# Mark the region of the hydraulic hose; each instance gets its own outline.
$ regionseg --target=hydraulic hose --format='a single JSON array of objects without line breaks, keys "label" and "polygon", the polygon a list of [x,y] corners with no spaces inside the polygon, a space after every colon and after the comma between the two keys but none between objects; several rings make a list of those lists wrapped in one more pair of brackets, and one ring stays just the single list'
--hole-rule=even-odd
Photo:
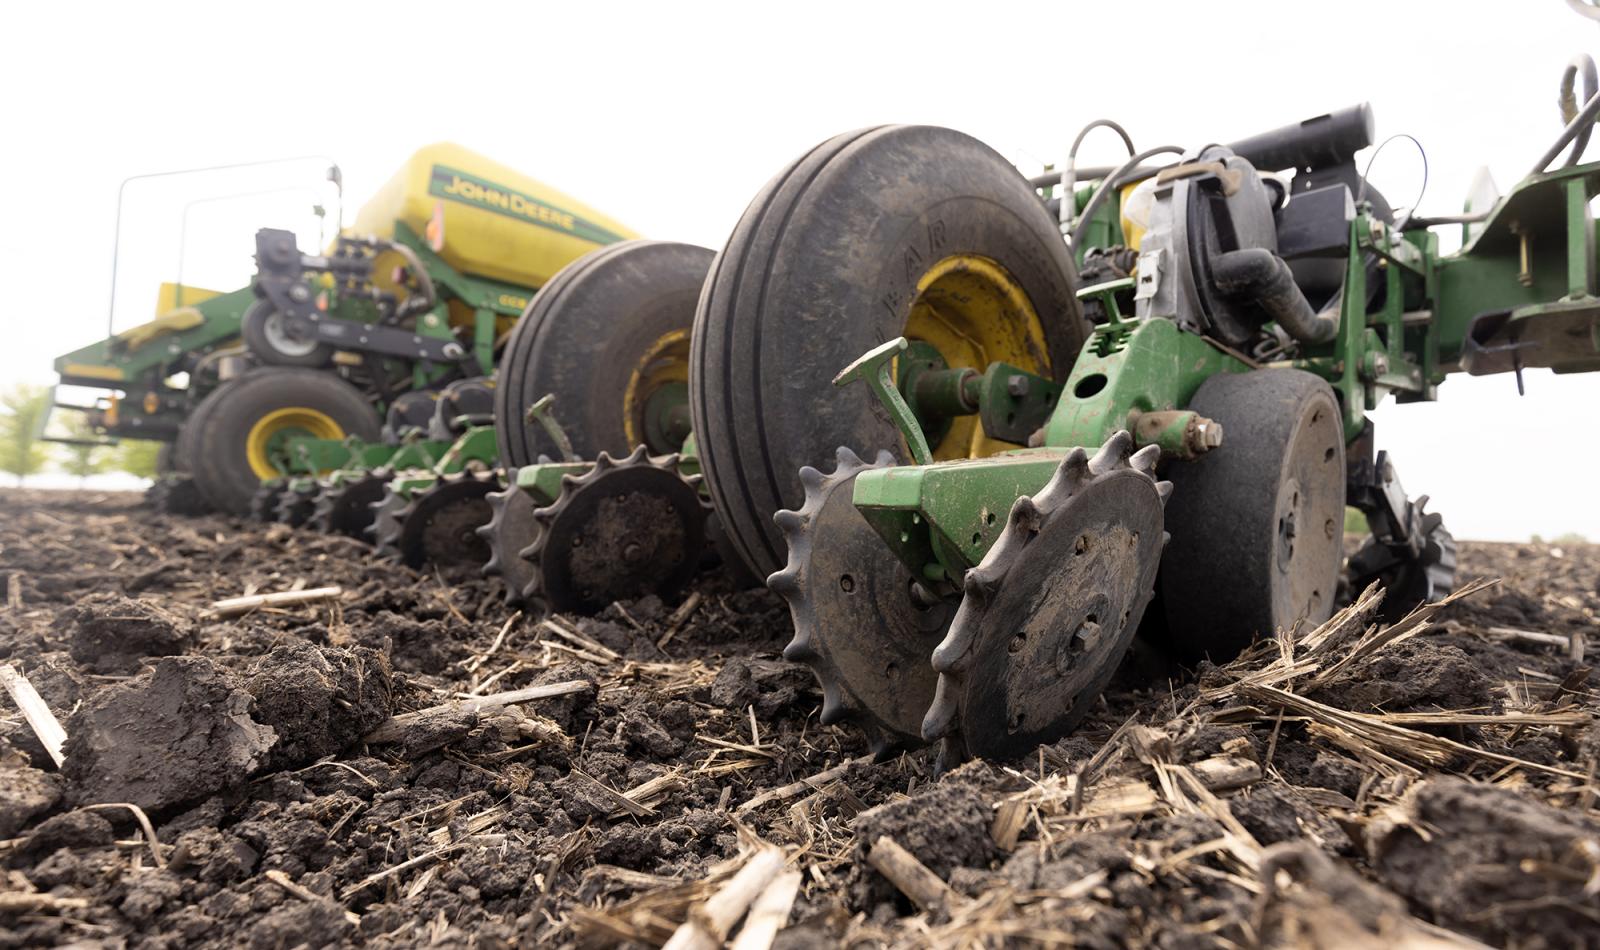
[{"label": "hydraulic hose", "polygon": [[1331,341],[1338,332],[1341,295],[1337,295],[1320,312],[1314,311],[1295,281],[1287,263],[1271,251],[1264,248],[1248,248],[1219,254],[1211,260],[1211,277],[1216,288],[1226,295],[1252,299],[1259,305],[1291,336],[1302,343],[1313,344]]},{"label": "hydraulic hose", "polygon": [[[1076,136],[1069,149],[1067,160],[1060,176],[1060,185],[1063,198],[1073,195],[1075,189],[1077,177],[1076,163],[1078,152],[1087,135],[1095,129],[1103,127],[1114,131],[1121,139],[1130,155],[1135,154],[1135,147],[1130,136],[1120,124],[1108,119],[1097,119],[1085,125]],[[1065,201],[1060,205],[1059,220],[1063,226],[1071,222],[1070,205]]]}]

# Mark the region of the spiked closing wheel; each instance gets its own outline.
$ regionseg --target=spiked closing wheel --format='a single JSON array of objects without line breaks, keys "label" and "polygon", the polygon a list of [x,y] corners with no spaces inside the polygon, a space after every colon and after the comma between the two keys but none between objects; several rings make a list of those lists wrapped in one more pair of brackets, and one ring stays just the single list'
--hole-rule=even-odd
[{"label": "spiked closing wheel", "polygon": [[325,483],[318,497],[315,509],[308,524],[312,529],[328,533],[342,534],[354,538],[364,538],[373,522],[374,514],[373,505],[382,499],[392,473],[386,469],[378,469],[337,484]]},{"label": "spiked closing wheel", "polygon": [[[1444,527],[1442,516],[1437,513],[1423,513],[1419,521],[1424,541],[1422,550],[1414,557],[1402,555],[1372,537],[1348,561],[1348,586],[1352,595],[1358,594],[1374,581],[1380,582],[1385,591],[1380,610],[1381,619],[1394,624],[1417,606],[1443,597],[1454,589],[1457,560],[1457,546],[1452,534]],[[1425,508],[1429,496],[1423,495],[1414,503],[1419,512]]]},{"label": "spiked closing wheel", "polygon": [[1003,532],[980,564],[966,574],[963,598],[946,636],[933,653],[933,667],[939,672],[936,696],[921,727],[925,739],[952,739],[957,759],[967,754],[1004,759],[1017,757],[1074,729],[1104,688],[1129,647],[1153,590],[1163,544],[1163,504],[1170,487],[1151,476],[1160,451],[1154,445],[1134,454],[1131,436],[1125,430],[1114,435],[1091,460],[1080,447],[1069,453],[1043,491],[1015,501]]},{"label": "spiked closing wheel", "polygon": [[680,590],[695,575],[706,545],[705,522],[708,509],[697,490],[698,476],[686,478],[677,472],[678,455],[649,457],[643,445],[621,461],[601,452],[593,468],[582,476],[564,476],[560,494],[552,504],[534,511],[541,530],[522,554],[533,565],[533,578],[523,593],[530,606],[547,612],[595,613],[614,602],[633,600],[651,593],[666,599]]},{"label": "spiked closing wheel", "polygon": [[822,686],[824,697],[821,720],[825,725],[848,721],[862,727],[879,757],[921,743],[920,723],[934,695],[936,674],[927,660],[950,622],[954,607],[917,585],[912,575],[853,505],[853,484],[861,471],[895,465],[895,458],[885,450],[870,466],[847,448],[840,447],[834,472],[826,474],[808,466],[799,471],[806,498],[801,509],[780,511],[773,517],[789,547],[786,567],[768,578],[768,586],[788,602],[795,632],[783,656],[810,667]]},{"label": "spiked closing wheel", "polygon": [[487,546],[475,531],[491,517],[486,495],[499,486],[495,472],[481,472],[464,472],[441,476],[435,484],[415,494],[397,516],[399,529],[396,546],[401,562],[413,568],[431,564],[450,576],[476,572],[488,558]]},{"label": "spiked closing wheel", "polygon": [[383,496],[371,505],[372,522],[366,532],[371,538],[380,557],[398,559],[400,555],[398,544],[401,527],[399,519],[400,512],[405,509],[408,500],[394,491],[386,483]]},{"label": "spiked closing wheel", "polygon": [[534,515],[537,506],[531,495],[516,486],[516,468],[506,471],[506,489],[488,492],[487,498],[491,513],[489,521],[475,530],[488,547],[489,557],[482,570],[485,577],[498,577],[504,589],[506,603],[511,606],[521,606],[525,604],[524,590],[533,579],[534,565],[520,555],[536,540],[541,525]]},{"label": "spiked closing wheel", "polygon": [[279,494],[273,520],[294,527],[300,527],[309,521],[315,509],[319,488],[316,482],[292,483]]},{"label": "spiked closing wheel", "polygon": [[285,486],[284,479],[270,479],[261,483],[250,498],[248,513],[252,520],[267,522],[275,520],[279,496]]}]

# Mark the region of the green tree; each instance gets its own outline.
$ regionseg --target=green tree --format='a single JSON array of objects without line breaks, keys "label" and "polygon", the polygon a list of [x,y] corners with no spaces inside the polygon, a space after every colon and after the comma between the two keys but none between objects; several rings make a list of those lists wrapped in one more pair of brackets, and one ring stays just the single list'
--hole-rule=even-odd
[{"label": "green tree", "polygon": [[155,478],[159,473],[159,456],[164,443],[151,440],[122,440],[117,447],[116,468],[136,476],[146,478]]},{"label": "green tree", "polygon": [[38,439],[39,431],[49,407],[50,391],[45,387],[29,384],[17,384],[0,396],[0,470],[16,475],[18,487],[22,485],[25,477],[42,469],[49,459],[48,446]]},{"label": "green tree", "polygon": [[99,437],[82,414],[70,412],[66,426],[69,436],[76,441],[65,444],[64,449],[65,457],[62,468],[68,473],[77,477],[81,488],[88,476],[112,469],[116,465],[109,446],[99,441]]}]

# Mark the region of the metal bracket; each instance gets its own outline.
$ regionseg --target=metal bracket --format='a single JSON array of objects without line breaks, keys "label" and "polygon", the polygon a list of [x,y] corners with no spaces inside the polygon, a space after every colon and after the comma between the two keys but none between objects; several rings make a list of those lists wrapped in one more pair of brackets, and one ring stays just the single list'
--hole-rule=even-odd
[{"label": "metal bracket", "polygon": [[553,394],[546,394],[528,407],[525,414],[525,421],[538,423],[555,443],[564,462],[578,462],[579,458],[573,449],[571,441],[553,414],[552,409],[554,398]]},{"label": "metal bracket", "polygon": [[864,380],[873,393],[886,408],[892,420],[906,440],[916,465],[926,465],[933,461],[932,453],[918,420],[907,402],[898,389],[892,376],[893,360],[910,345],[905,337],[897,337],[869,351],[844,368],[833,380],[834,386],[842,386],[857,379]]}]

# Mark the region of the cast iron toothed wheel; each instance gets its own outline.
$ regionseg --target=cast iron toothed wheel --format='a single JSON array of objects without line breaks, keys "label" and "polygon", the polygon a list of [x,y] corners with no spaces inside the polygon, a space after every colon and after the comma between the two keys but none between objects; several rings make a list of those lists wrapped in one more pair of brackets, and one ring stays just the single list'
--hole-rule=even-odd
[{"label": "cast iron toothed wheel", "polygon": [[499,478],[495,472],[464,472],[441,476],[435,484],[414,494],[406,505],[395,517],[398,527],[394,548],[401,562],[414,569],[431,564],[452,580],[474,576],[489,557],[488,546],[476,531],[492,517],[487,494],[499,488]]},{"label": "cast iron toothed wheel", "polygon": [[293,482],[279,493],[273,519],[278,523],[294,527],[300,527],[306,524],[314,514],[320,487],[316,482]]},{"label": "cast iron toothed wheel", "polygon": [[527,407],[546,394],[554,395],[554,414],[567,430],[579,458],[594,459],[602,450],[620,458],[642,443],[655,455],[678,452],[688,431],[686,384],[690,335],[697,299],[714,254],[708,249],[680,243],[636,240],[615,244],[581,257],[561,270],[538,293],[509,336],[499,370],[495,408],[500,456],[508,468],[536,464],[541,453],[559,459],[559,450],[539,425],[525,421]]},{"label": "cast iron toothed wheel", "polygon": [[788,603],[795,634],[783,653],[785,659],[807,665],[816,676],[824,692],[820,721],[825,725],[849,721],[864,729],[873,753],[880,757],[921,743],[921,723],[934,696],[938,675],[929,660],[949,626],[955,607],[923,588],[851,502],[856,477],[864,470],[893,466],[893,455],[881,451],[870,464],[841,446],[832,473],[807,466],[798,473],[805,490],[805,504],[797,510],[782,510],[774,517],[787,542],[788,556],[784,569],[768,578],[768,586]]},{"label": "cast iron toothed wheel", "polygon": [[366,539],[374,517],[373,506],[382,500],[388,483],[394,474],[389,469],[383,468],[366,473],[337,485],[324,485],[318,497],[316,506],[309,524],[314,529],[322,532],[342,534],[357,539]]},{"label": "cast iron toothed wheel", "polygon": [[[972,137],[938,127],[888,126],[842,134],[809,151],[765,186],[745,212],[707,278],[692,333],[690,400],[695,434],[713,504],[731,542],[754,572],[765,577],[784,565],[786,545],[771,516],[780,509],[799,509],[806,497],[797,473],[832,456],[837,447],[903,446],[900,435],[865,387],[833,388],[831,379],[853,360],[884,341],[902,335],[934,346],[949,366],[982,369],[997,359],[1058,380],[1065,379],[1088,332],[1075,295],[1075,268],[1055,222],[1026,180],[1000,155]],[[976,430],[976,417],[962,417],[939,437],[934,454],[941,459],[991,454],[997,447]]]},{"label": "cast iron toothed wheel", "polygon": [[247,514],[253,521],[268,522],[275,520],[280,493],[285,490],[286,480],[279,478],[263,481],[252,494],[249,504]]},{"label": "cast iron toothed wheel", "polygon": [[202,401],[186,425],[190,470],[201,492],[216,509],[241,515],[248,512],[253,494],[262,481],[278,476],[287,462],[289,445],[296,438],[342,439],[351,434],[367,442],[378,439],[381,425],[375,411],[359,391],[331,373],[304,368],[270,367],[255,369],[213,391]]},{"label": "cast iron toothed wheel", "polygon": [[489,521],[476,529],[476,534],[488,545],[489,557],[482,569],[483,576],[498,578],[504,590],[507,606],[520,607],[526,603],[523,592],[533,579],[535,566],[520,554],[535,542],[541,527],[534,515],[537,505],[531,495],[516,486],[517,470],[513,468],[506,471],[506,488],[487,493],[491,514]]},{"label": "cast iron toothed wheel", "polygon": [[1086,715],[1122,662],[1153,593],[1164,543],[1163,508],[1172,486],[1153,477],[1160,450],[1154,445],[1135,452],[1132,436],[1125,430],[1115,434],[1091,457],[1080,447],[1070,451],[1042,491],[1015,500],[1002,533],[979,564],[965,574],[961,604],[931,659],[938,676],[936,692],[921,725],[923,737],[947,740],[942,757],[948,765],[969,755],[1013,759],[1067,734]]},{"label": "cast iron toothed wheel", "polygon": [[294,334],[283,316],[268,300],[257,300],[247,308],[241,322],[241,334],[250,353],[263,363],[278,366],[322,367],[328,365],[334,350],[329,344]]},{"label": "cast iron toothed wheel", "polygon": [[1340,578],[1345,497],[1345,441],[1339,405],[1327,383],[1307,372],[1285,369],[1266,369],[1213,376],[1202,384],[1188,408],[1223,425],[1223,445],[1191,462],[1174,463],[1167,474],[1175,489],[1166,509],[1166,527],[1172,538],[1161,563],[1160,585],[1167,629],[1158,634],[1181,660],[1226,662],[1254,640],[1302,622],[1314,625],[1331,615]]},{"label": "cast iron toothed wheel", "polygon": [[195,485],[193,479],[183,473],[169,473],[158,477],[145,492],[145,505],[170,514],[185,516],[194,516],[208,513],[212,510]]},{"label": "cast iron toothed wheel", "polygon": [[679,475],[677,455],[650,457],[642,446],[624,458],[615,459],[603,451],[587,474],[563,476],[559,497],[533,514],[540,527],[531,544],[520,553],[532,568],[532,580],[523,590],[524,601],[540,612],[593,614],[618,601],[630,601],[651,593],[666,600],[674,596],[694,577],[706,545],[704,530],[708,510],[698,490],[698,478]]}]

